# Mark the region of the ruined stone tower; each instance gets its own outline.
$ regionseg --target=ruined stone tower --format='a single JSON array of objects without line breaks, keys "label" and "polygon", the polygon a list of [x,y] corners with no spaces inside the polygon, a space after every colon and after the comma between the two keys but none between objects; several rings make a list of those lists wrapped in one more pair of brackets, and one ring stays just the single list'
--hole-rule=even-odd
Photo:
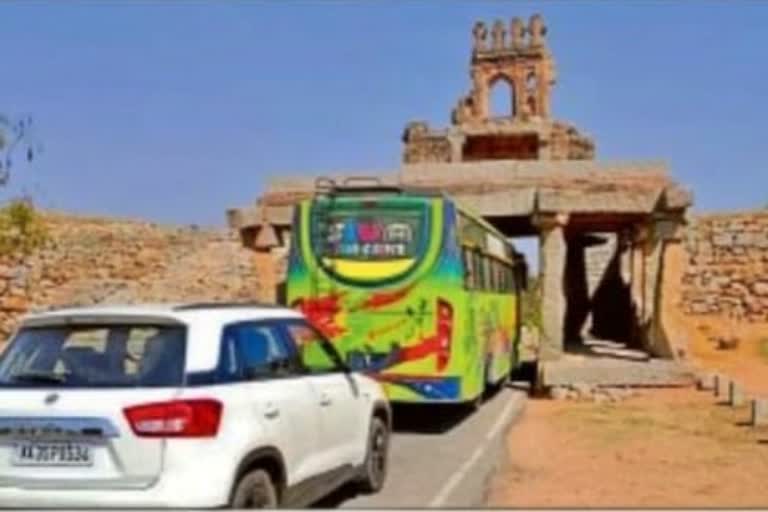
[{"label": "ruined stone tower", "polygon": [[[425,122],[417,121],[407,124],[403,138],[405,145],[403,163],[452,162],[487,160],[580,160],[594,158],[594,144],[591,138],[581,134],[573,125],[551,119],[550,97],[556,76],[554,61],[546,43],[546,27],[540,15],[533,15],[527,25],[518,17],[513,18],[508,27],[499,19],[489,27],[483,22],[476,23],[472,30],[473,44],[470,65],[471,90],[461,97],[452,112],[450,127],[442,130],[431,129]],[[491,90],[501,82],[506,83],[510,96],[511,111],[495,115],[491,111]]]}]

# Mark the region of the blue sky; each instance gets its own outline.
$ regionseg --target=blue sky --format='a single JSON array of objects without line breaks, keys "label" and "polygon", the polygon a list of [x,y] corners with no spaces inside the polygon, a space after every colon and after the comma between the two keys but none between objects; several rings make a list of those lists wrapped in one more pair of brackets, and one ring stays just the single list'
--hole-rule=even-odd
[{"label": "blue sky", "polygon": [[473,21],[543,13],[549,29],[548,39],[556,57],[559,80],[552,99],[554,116],[574,123],[597,139],[599,159],[661,159],[667,161],[675,177],[694,190],[698,210],[758,207],[768,203],[768,174],[765,161],[768,77],[768,3],[683,1],[601,2],[426,1],[286,2],[137,1],[129,2],[0,2],[0,46],[3,56],[0,83],[0,112],[32,115],[45,151],[34,165],[18,165],[4,197],[27,191],[43,206],[79,212],[135,217],[182,224],[223,225],[225,208],[249,203],[257,196],[267,175],[278,173],[392,169],[400,163],[402,127],[410,119],[424,119],[437,126],[447,125],[450,109],[469,86],[467,69]]}]

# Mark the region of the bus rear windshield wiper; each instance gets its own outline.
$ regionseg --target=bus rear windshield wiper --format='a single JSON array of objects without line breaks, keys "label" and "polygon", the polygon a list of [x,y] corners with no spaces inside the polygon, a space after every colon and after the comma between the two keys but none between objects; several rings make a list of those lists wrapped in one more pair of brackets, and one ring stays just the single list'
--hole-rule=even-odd
[{"label": "bus rear windshield wiper", "polygon": [[51,372],[37,371],[30,371],[26,372],[21,372],[12,375],[12,379],[18,381],[38,382],[45,383],[63,383],[65,380],[65,376]]}]

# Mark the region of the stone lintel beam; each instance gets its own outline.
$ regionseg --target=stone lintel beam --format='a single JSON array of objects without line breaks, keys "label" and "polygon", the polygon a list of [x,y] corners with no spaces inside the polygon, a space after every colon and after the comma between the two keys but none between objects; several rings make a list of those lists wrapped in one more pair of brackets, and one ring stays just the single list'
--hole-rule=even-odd
[{"label": "stone lintel beam", "polygon": [[665,209],[668,210],[685,210],[693,204],[693,196],[692,192],[676,184],[664,188],[662,201]]}]

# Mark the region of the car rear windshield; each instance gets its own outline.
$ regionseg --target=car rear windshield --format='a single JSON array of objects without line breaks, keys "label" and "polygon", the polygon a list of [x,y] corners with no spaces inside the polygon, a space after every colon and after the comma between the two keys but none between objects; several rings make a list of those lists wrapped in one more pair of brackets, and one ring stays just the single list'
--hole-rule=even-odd
[{"label": "car rear windshield", "polygon": [[0,387],[173,387],[183,384],[186,329],[182,326],[152,325],[111,325],[80,326],[27,327],[20,330],[0,359]]}]

